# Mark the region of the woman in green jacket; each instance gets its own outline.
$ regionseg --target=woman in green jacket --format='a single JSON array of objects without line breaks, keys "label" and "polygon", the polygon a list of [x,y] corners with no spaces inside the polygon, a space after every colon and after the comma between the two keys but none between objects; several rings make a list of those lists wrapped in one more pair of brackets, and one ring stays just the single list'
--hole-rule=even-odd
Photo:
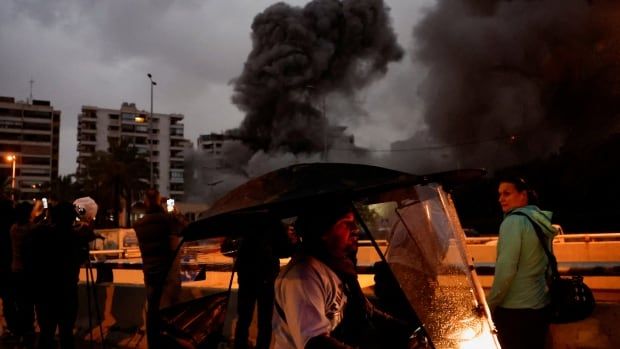
[{"label": "woman in green jacket", "polygon": [[549,249],[552,250],[552,241],[558,230],[551,225],[551,212],[543,211],[536,206],[536,195],[522,178],[515,177],[500,180],[498,192],[500,205],[504,214],[504,219],[500,227],[493,285],[487,300],[492,311],[494,320],[498,330],[498,336],[502,348],[524,348],[531,349],[544,348],[549,323],[548,308],[550,300],[546,283],[547,258],[530,219],[541,228]]}]

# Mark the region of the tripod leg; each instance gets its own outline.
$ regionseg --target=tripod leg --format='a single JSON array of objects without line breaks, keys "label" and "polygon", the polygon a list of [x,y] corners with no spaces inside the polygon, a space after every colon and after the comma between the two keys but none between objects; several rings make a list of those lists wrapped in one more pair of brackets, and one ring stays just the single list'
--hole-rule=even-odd
[{"label": "tripod leg", "polygon": [[85,270],[86,274],[86,293],[87,299],[88,319],[89,327],[90,349],[94,349],[92,329],[93,327],[92,321],[91,300],[91,293],[92,279],[91,266],[90,261],[87,261]]},{"label": "tripod leg", "polygon": [[[102,348],[105,349],[105,341],[102,323],[102,319],[100,310],[98,302],[98,298],[97,289],[96,285],[93,282],[92,288],[94,303],[96,319],[98,322],[98,324],[100,332]],[[91,280],[94,280],[92,270],[92,266],[89,271]]]}]

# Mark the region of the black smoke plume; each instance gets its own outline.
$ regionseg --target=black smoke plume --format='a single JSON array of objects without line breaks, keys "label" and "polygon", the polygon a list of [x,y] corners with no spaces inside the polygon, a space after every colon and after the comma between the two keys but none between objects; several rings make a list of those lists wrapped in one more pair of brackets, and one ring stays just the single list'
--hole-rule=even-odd
[{"label": "black smoke plume", "polygon": [[351,96],[358,89],[386,73],[388,63],[401,59],[404,50],[397,44],[389,16],[389,10],[382,0],[315,0],[302,7],[294,7],[284,3],[274,4],[255,17],[252,26],[252,50],[248,56],[241,76],[234,80],[234,93],[232,100],[246,115],[240,127],[240,137],[255,150],[271,151],[276,150],[297,153],[321,152],[325,145],[324,133],[328,123],[324,113],[324,98],[328,93],[337,92]]},{"label": "black smoke plume", "polygon": [[617,1],[556,0],[538,1],[438,0],[437,4],[413,30],[417,46],[414,59],[428,67],[428,74],[419,91],[426,107],[425,118],[429,132],[441,144],[456,144],[454,155],[462,165],[491,167],[526,161],[568,148],[585,146],[614,132],[618,132],[618,116],[620,112],[620,25],[620,5]]}]

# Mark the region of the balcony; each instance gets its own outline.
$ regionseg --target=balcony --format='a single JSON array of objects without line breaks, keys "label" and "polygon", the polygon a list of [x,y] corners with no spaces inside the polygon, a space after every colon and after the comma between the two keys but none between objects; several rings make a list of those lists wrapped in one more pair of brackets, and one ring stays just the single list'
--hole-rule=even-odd
[{"label": "balcony", "polygon": [[78,122],[85,121],[92,121],[96,122],[97,120],[96,115],[88,114],[80,114],[78,117]]}]

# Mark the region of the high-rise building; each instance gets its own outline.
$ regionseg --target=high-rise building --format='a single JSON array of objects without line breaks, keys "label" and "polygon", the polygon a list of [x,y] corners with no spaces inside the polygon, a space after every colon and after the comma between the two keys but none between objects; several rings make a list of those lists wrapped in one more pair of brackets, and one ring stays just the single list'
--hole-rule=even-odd
[{"label": "high-rise building", "polygon": [[[111,141],[120,144],[128,144],[136,147],[138,152],[148,160],[152,150],[153,179],[155,186],[163,196],[169,197],[179,200],[184,194],[184,147],[187,141],[184,137],[183,115],[154,113],[152,123],[149,112],[137,109],[134,103],[123,103],[120,109],[111,109],[92,106],[82,106],[82,111],[78,118],[78,162],[77,172],[78,178],[84,174],[87,159],[96,151],[108,151]],[[152,149],[148,140],[149,130],[151,130],[152,138]],[[151,178],[144,178],[148,183]]]},{"label": "high-rise building", "polygon": [[[60,111],[54,110],[49,101],[35,100],[28,102],[15,101],[14,97],[0,97],[0,154],[2,158],[0,162],[0,179],[8,180],[7,184],[9,188],[14,187],[15,198],[19,200],[27,200],[35,198],[40,198],[42,189],[49,185],[58,175]],[[15,170],[15,178],[13,179],[13,166]]]},{"label": "high-rise building", "polygon": [[197,149],[201,152],[206,154],[217,155],[221,155],[223,145],[229,142],[235,142],[239,139],[233,135],[225,133],[211,133],[209,134],[200,135],[197,140]]}]

